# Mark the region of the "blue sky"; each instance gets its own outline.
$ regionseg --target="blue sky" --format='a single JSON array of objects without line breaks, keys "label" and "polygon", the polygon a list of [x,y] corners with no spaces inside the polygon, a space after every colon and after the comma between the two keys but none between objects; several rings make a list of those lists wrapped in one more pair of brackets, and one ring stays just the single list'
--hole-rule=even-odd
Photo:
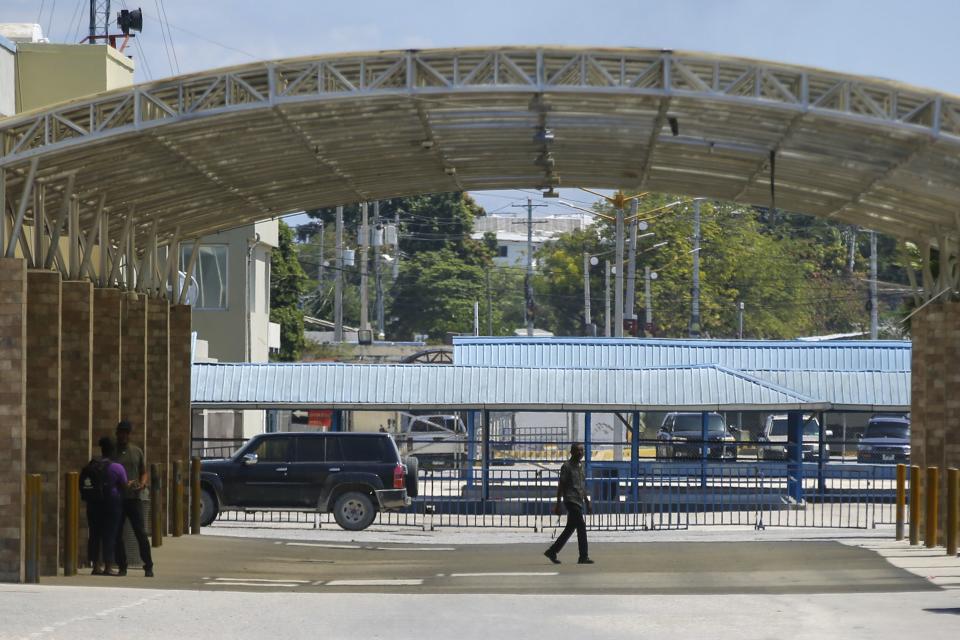
[{"label": "blue sky", "polygon": [[[306,0],[275,0],[257,3],[222,0],[113,0],[113,10],[142,7],[146,23],[138,45],[127,50],[138,60],[137,82],[217,67],[267,59],[345,51],[487,45],[542,44],[683,49],[764,59],[892,79],[960,95],[960,75],[954,69],[960,54],[960,0],[712,0],[580,0],[486,0],[482,1],[432,0],[337,2]],[[85,35],[89,0],[1,0],[0,22],[39,22],[53,42],[74,42]],[[500,192],[478,198],[489,211],[526,198],[526,193]],[[158,17],[165,10],[174,49],[163,37]],[[563,195],[585,201],[586,193]],[[557,204],[545,210],[562,210]]]}]

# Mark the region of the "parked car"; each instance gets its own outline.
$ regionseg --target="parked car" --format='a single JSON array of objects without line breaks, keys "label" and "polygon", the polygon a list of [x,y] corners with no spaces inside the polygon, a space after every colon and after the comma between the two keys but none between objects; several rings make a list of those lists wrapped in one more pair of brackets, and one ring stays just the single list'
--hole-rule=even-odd
[{"label": "parked car", "polygon": [[255,511],[275,509],[332,512],[337,523],[346,530],[361,530],[367,528],[380,510],[399,510],[409,505],[418,492],[416,458],[403,460],[392,437],[385,433],[340,433],[307,432],[303,433],[274,433],[255,436],[228,459],[203,461],[201,465],[201,525],[210,525],[221,511],[230,509]]},{"label": "parked car", "polygon": [[[763,460],[788,460],[788,435],[787,431],[788,417],[785,413],[767,416],[763,429],[758,438],[759,444],[759,457]],[[811,416],[803,416],[802,453],[804,460],[814,460],[819,458],[820,423],[816,418]],[[824,443],[824,454],[825,460],[829,460],[830,448],[828,444]],[[832,436],[832,432],[828,430],[824,435],[824,438]]]},{"label": "parked car", "polygon": [[[702,455],[702,414],[698,412],[671,412],[666,415],[657,434],[656,457],[661,460],[676,459],[700,459]],[[710,459],[737,460],[737,445],[733,436],[719,413],[708,413],[707,420],[706,457]]]},{"label": "parked car", "polygon": [[857,461],[861,463],[876,463],[887,464],[908,463],[910,458],[910,418],[900,415],[878,415],[870,419],[858,443]]},{"label": "parked car", "polygon": [[460,468],[466,459],[467,435],[465,426],[459,415],[449,414],[417,415],[403,413],[401,417],[401,431],[398,439],[405,455],[415,456],[422,467],[445,468]]}]

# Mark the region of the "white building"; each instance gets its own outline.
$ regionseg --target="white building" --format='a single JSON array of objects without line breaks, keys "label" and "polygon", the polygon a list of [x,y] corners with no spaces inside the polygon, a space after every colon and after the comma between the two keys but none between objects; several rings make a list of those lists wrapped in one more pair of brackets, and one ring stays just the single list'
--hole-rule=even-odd
[{"label": "white building", "polygon": [[[474,230],[470,237],[480,241],[486,233],[496,233],[498,253],[493,262],[498,266],[509,266],[522,267],[526,265],[527,255],[527,219],[525,215],[489,215],[474,219]],[[583,229],[593,221],[586,215],[557,215],[534,217],[532,221],[532,246],[534,253],[546,242],[563,233]]]}]

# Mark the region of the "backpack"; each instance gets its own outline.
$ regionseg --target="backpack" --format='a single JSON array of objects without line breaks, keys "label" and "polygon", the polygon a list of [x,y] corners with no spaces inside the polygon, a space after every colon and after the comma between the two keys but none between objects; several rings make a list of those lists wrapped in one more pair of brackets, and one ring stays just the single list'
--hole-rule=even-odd
[{"label": "backpack", "polygon": [[86,502],[97,502],[106,500],[110,496],[111,490],[111,486],[109,476],[107,471],[110,464],[110,460],[104,459],[92,459],[82,470],[79,477],[80,491],[81,498]]}]

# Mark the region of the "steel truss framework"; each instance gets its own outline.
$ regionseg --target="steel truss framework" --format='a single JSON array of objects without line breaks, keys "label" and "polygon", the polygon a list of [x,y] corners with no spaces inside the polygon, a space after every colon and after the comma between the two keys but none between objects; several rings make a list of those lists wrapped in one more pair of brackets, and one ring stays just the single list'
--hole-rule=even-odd
[{"label": "steel truss framework", "polygon": [[499,48],[380,52],[266,62],[169,79],[75,101],[0,121],[0,210],[5,211],[0,246],[40,267],[58,268],[68,277],[90,277],[103,286],[119,286],[182,297],[174,275],[177,267],[158,247],[306,208],[448,190],[566,186],[629,188],[697,195],[768,207],[773,179],[777,207],[860,225],[916,242],[925,256],[916,295],[927,298],[960,282],[955,260],[935,278],[930,271],[930,248],[955,257],[960,233],[960,99],[887,81],[764,62],[691,53],[629,49]]}]

